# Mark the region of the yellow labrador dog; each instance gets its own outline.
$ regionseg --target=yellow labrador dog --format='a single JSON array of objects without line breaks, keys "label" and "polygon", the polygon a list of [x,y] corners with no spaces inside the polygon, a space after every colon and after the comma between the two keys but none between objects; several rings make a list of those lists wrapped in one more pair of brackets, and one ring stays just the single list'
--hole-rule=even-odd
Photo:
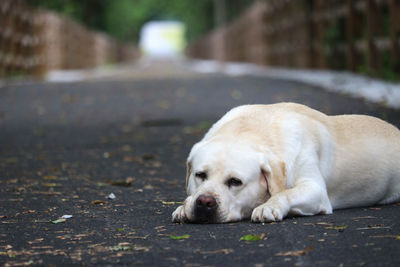
[{"label": "yellow labrador dog", "polygon": [[361,115],[328,116],[303,105],[291,103],[282,103],[270,105],[250,105],[234,108],[213,125],[203,139],[192,148],[188,158],[186,184],[188,196],[183,205],[178,207],[172,215],[173,222],[198,222],[219,223],[235,221],[250,218],[254,222],[280,221],[288,215],[302,215],[329,214],[335,209],[391,203],[400,200],[400,131],[393,126],[377,118]]}]

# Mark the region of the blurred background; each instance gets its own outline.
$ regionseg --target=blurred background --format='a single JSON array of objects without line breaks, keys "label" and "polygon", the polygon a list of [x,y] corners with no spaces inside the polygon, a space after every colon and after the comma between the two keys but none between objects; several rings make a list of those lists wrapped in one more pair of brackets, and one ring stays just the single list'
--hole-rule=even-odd
[{"label": "blurred background", "polygon": [[400,74],[400,1],[395,0],[212,0],[190,1],[186,0],[0,0],[0,77],[30,76],[41,78],[52,70],[91,68],[108,64],[136,61],[143,56],[162,57],[182,57],[253,63],[257,65],[294,68],[347,70],[391,81],[399,81]]}]

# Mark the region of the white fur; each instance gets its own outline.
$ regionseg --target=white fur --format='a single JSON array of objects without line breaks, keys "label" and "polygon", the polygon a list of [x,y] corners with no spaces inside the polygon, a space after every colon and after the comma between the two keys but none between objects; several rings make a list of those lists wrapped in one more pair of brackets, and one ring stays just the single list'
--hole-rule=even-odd
[{"label": "white fur", "polygon": [[[280,221],[289,214],[302,215],[327,214],[332,213],[332,209],[391,203],[400,200],[400,130],[381,120],[371,117],[359,115],[329,116],[302,105],[290,103],[283,103],[272,105],[251,105],[238,107],[230,111],[211,127],[203,139],[192,148],[188,158],[187,192],[188,196],[183,205],[177,208],[172,217],[175,222],[195,221],[193,210],[198,195],[213,195],[218,202],[217,222],[235,221],[250,218],[255,222]],[[240,178],[244,185],[230,187],[225,183],[231,177]],[[208,176],[204,182],[194,175],[199,171],[207,172]]]}]

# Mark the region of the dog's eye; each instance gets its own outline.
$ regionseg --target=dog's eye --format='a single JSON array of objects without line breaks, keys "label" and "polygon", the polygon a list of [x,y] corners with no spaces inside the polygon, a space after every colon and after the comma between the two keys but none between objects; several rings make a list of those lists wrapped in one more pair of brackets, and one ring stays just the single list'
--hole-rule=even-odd
[{"label": "dog's eye", "polygon": [[242,185],[242,181],[239,179],[234,177],[229,179],[228,179],[226,183],[229,187],[234,186],[238,186]]},{"label": "dog's eye", "polygon": [[207,173],[205,172],[197,172],[196,171],[195,176],[203,180],[207,179]]}]

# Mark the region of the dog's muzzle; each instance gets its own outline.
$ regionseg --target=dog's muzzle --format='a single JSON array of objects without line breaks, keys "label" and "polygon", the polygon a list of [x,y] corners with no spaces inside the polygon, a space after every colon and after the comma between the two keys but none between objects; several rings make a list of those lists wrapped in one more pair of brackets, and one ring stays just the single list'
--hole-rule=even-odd
[{"label": "dog's muzzle", "polygon": [[214,196],[201,195],[196,199],[195,203],[194,212],[194,222],[201,223],[211,223],[216,222],[216,218],[217,210],[218,206],[217,201]]}]

